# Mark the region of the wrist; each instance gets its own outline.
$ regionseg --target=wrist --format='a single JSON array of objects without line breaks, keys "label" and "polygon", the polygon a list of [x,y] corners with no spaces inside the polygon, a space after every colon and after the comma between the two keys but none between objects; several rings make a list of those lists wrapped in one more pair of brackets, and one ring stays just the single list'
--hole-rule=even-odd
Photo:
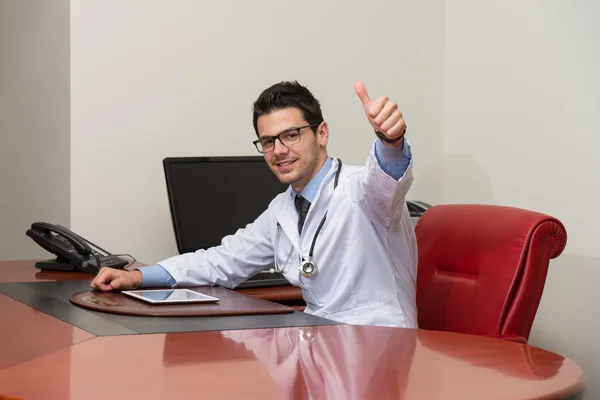
[{"label": "wrist", "polygon": [[381,142],[386,146],[391,147],[403,147],[404,141],[404,137],[401,137],[400,140],[394,143],[387,143],[384,141]]},{"label": "wrist", "polygon": [[378,138],[379,138],[381,142],[387,146],[394,147],[398,147],[402,146],[404,142],[404,138],[406,131],[406,126],[404,130],[402,133],[399,137],[391,139],[381,132],[375,129],[375,133]]},{"label": "wrist", "polygon": [[142,286],[143,282],[143,276],[140,270],[137,269],[135,270],[130,271],[132,278],[132,285],[133,285],[132,289],[136,289]]}]

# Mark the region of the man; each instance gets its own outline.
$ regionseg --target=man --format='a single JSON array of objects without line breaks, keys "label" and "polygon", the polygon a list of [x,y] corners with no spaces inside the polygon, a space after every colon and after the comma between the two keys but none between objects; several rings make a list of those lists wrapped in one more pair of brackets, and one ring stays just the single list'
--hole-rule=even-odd
[{"label": "man", "polygon": [[92,288],[102,290],[126,290],[138,287],[220,285],[231,288],[274,263],[291,284],[301,287],[306,306],[305,312],[344,323],[408,327],[417,327],[415,288],[417,257],[416,241],[405,198],[413,180],[411,171],[412,155],[409,143],[404,137],[406,126],[397,105],[384,96],[371,101],[363,84],[357,80],[355,90],[362,103],[368,120],[378,137],[364,167],[343,165],[327,155],[329,128],[322,115],[319,102],[307,88],[295,82],[281,82],[265,90],[254,103],[253,122],[258,139],[254,143],[275,175],[282,182],[290,185],[287,191],[277,196],[256,220],[233,235],[224,238],[221,245],[169,258],[157,264],[131,271],[103,268],[91,283]]}]

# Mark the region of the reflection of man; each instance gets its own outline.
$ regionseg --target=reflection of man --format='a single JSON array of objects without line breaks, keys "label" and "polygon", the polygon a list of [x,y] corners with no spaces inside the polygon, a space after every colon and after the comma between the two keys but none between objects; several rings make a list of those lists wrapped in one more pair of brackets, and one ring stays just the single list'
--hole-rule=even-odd
[{"label": "reflection of man", "polygon": [[[417,256],[416,241],[405,198],[413,180],[411,169],[412,152],[404,137],[406,126],[398,106],[385,96],[371,101],[362,83],[355,82],[355,90],[363,106],[366,117],[378,136],[364,167],[349,166],[329,157],[327,151],[329,128],[323,117],[319,102],[308,89],[295,82],[282,82],[265,90],[254,104],[254,126],[258,139],[254,143],[280,181],[291,185],[287,191],[277,196],[255,222],[225,238],[220,246],[173,257],[151,266],[132,271],[123,271],[107,268],[102,269],[90,286],[98,290],[128,289],[141,286],[166,286],[219,285],[232,288],[275,262],[289,282],[300,287],[307,305],[305,312],[345,323],[413,327],[417,325],[415,290]],[[342,139],[350,143],[353,139],[347,136]]]},{"label": "reflection of man", "polygon": [[416,345],[417,330],[366,327],[339,325],[321,327],[285,328],[254,330],[224,331],[223,336],[245,345],[267,368],[274,382],[276,382],[285,398],[290,399],[401,399],[406,388]]}]

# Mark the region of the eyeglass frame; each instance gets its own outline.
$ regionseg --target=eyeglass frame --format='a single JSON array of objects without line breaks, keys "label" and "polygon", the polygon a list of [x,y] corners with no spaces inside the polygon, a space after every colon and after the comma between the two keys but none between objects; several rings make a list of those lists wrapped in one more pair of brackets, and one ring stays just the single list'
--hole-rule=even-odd
[{"label": "eyeglass frame", "polygon": [[[264,136],[252,142],[255,146],[258,152],[262,154],[267,154],[271,152],[275,149],[275,140],[279,140],[281,144],[287,148],[289,148],[289,146],[285,145],[281,139],[280,136],[284,134],[290,133],[296,130],[300,137],[299,141],[290,146],[297,145],[301,140],[301,130],[307,128],[311,128],[315,126],[319,126],[322,122],[315,124],[311,124],[299,127],[291,128],[285,130],[276,135],[272,136]],[[273,139],[273,149],[266,152],[262,151],[262,144],[260,149],[258,145],[263,138]]]}]

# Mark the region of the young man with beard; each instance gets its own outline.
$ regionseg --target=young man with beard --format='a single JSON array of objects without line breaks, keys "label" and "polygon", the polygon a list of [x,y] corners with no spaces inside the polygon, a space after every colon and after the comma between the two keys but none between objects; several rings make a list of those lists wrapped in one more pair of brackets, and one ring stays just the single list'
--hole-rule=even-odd
[{"label": "young man with beard", "polygon": [[412,155],[410,145],[405,138],[406,124],[397,105],[384,96],[371,101],[363,84],[357,80],[354,86],[367,118],[377,137],[364,167],[343,165],[340,160],[328,156],[329,127],[322,114],[319,102],[307,88],[295,82],[281,82],[263,91],[253,106],[253,125],[258,138],[254,143],[275,175],[282,182],[290,185],[287,191],[278,195],[255,221],[234,234],[224,238],[221,245],[172,257],[150,266],[128,271],[103,268],[91,283],[92,288],[100,290],[127,290],[139,287],[174,287],[216,285],[232,288],[274,263],[291,284],[301,287],[306,306],[305,312],[344,323],[417,328],[416,288],[417,245],[405,198],[412,183]]}]

